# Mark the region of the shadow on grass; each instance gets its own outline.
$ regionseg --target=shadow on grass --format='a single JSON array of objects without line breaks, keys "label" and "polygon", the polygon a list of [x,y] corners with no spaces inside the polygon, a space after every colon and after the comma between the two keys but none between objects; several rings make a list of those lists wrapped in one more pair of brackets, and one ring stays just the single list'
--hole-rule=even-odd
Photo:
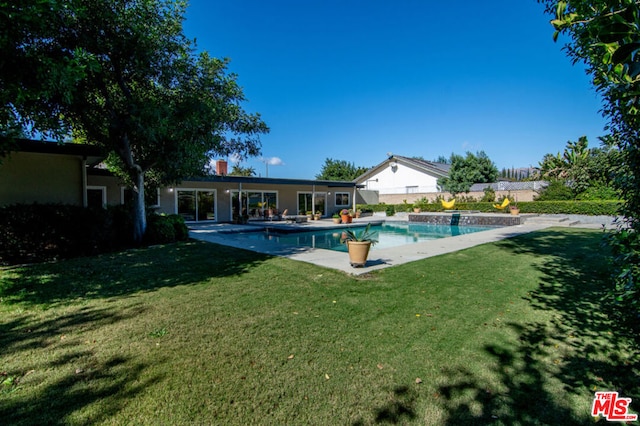
[{"label": "shadow on grass", "polygon": [[[388,403],[383,406],[379,407],[375,410],[375,423],[386,424],[405,424],[410,423],[415,420],[417,416],[416,411],[416,403],[418,399],[418,395],[416,391],[408,386],[403,385],[399,385],[395,387]],[[354,426],[360,426],[366,424],[363,420],[359,420],[351,424]]]},{"label": "shadow on grass", "polygon": [[259,253],[233,249],[220,245],[193,241],[163,246],[159,246],[72,260],[10,268],[0,269],[0,296],[5,302],[43,305],[69,302],[80,299],[93,299],[127,295],[143,291],[151,291],[159,288],[187,285],[209,279],[241,275],[271,257]]},{"label": "shadow on grass", "polygon": [[439,388],[448,417],[447,424],[593,424],[589,409],[582,406],[578,412],[568,399],[574,396],[591,398],[595,389],[617,391],[623,396],[633,398],[632,409],[639,410],[636,401],[640,401],[640,383],[637,379],[640,368],[640,346],[636,338],[614,320],[615,316],[607,297],[608,276],[607,249],[602,246],[602,233],[582,231],[556,233],[551,230],[535,233],[496,243],[501,247],[523,257],[524,262],[533,262],[542,275],[537,289],[529,293],[527,299],[534,308],[552,313],[550,321],[506,325],[518,335],[518,344],[492,344],[485,347],[486,352],[496,361],[493,376],[498,378],[499,385],[491,385],[467,369],[447,371],[448,384]]},{"label": "shadow on grass", "polygon": [[[91,330],[136,316],[140,312],[137,307],[123,312],[111,313],[103,309],[85,309],[56,318],[38,321],[25,317],[0,325],[0,355],[21,358],[21,352],[26,356],[36,348],[51,347],[46,356],[32,361],[22,370],[0,370],[0,414],[3,424],[21,425],[74,423],[79,424],[93,424],[108,420],[138,394],[163,378],[144,375],[148,366],[127,357],[118,355],[102,358],[95,355],[92,345],[65,341],[63,337],[78,329]],[[91,409],[91,405],[99,401],[99,409]],[[32,387],[36,391],[23,391],[23,387]]]}]

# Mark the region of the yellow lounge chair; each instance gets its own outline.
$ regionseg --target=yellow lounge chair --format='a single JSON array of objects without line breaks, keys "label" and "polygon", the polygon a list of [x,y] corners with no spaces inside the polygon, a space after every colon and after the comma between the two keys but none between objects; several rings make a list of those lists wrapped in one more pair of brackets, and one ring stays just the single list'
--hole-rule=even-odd
[{"label": "yellow lounge chair", "polygon": [[505,198],[502,203],[503,204],[494,204],[493,206],[497,209],[502,210],[506,208],[509,205],[510,201],[508,198]]},{"label": "yellow lounge chair", "polygon": [[441,203],[444,209],[448,210],[453,208],[455,204],[455,199],[452,200],[448,202],[441,200]]}]

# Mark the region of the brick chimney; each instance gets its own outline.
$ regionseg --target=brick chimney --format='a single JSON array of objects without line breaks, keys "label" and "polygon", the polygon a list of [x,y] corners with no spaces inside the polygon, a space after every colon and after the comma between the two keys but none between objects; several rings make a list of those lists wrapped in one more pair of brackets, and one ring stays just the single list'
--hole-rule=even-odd
[{"label": "brick chimney", "polygon": [[224,176],[228,174],[227,167],[227,161],[223,160],[217,160],[216,163],[216,174]]}]

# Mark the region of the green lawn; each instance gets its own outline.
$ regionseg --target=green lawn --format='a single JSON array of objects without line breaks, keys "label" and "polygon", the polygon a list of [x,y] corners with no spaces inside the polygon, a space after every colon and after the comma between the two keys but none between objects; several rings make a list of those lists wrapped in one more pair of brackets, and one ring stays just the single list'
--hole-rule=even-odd
[{"label": "green lawn", "polygon": [[354,424],[594,424],[589,412],[595,390],[614,390],[631,399],[633,412],[640,412],[640,350],[637,342],[610,316],[602,300],[606,292],[607,260],[599,231],[553,229],[354,277],[313,265],[205,243],[193,242],[49,264],[0,269],[0,424],[42,424]]}]

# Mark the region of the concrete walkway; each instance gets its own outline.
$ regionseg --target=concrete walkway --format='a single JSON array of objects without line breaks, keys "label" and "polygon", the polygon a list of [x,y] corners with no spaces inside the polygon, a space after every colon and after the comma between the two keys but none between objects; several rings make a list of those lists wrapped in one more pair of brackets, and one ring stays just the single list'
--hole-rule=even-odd
[{"label": "concrete walkway", "polygon": [[[371,271],[456,251],[482,244],[509,238],[554,226],[567,226],[596,229],[613,228],[613,218],[602,216],[596,218],[580,217],[569,218],[561,215],[523,215],[525,219],[524,224],[451,237],[437,239],[419,243],[389,248],[371,250],[365,267],[357,268],[350,267],[348,253],[322,249],[284,245],[271,241],[255,240],[251,241],[235,239],[232,234],[237,232],[260,231],[267,227],[279,228],[283,231],[298,231],[302,228],[308,231],[326,229],[341,229],[350,225],[336,225],[329,219],[299,224],[286,224],[282,222],[257,222],[244,225],[222,224],[190,224],[190,237],[200,240],[277,256],[284,256],[294,260],[307,262],[356,275],[367,273]],[[380,223],[386,219],[374,216],[355,220],[352,226],[363,227],[369,222]],[[386,218],[387,223],[394,220]]]}]

